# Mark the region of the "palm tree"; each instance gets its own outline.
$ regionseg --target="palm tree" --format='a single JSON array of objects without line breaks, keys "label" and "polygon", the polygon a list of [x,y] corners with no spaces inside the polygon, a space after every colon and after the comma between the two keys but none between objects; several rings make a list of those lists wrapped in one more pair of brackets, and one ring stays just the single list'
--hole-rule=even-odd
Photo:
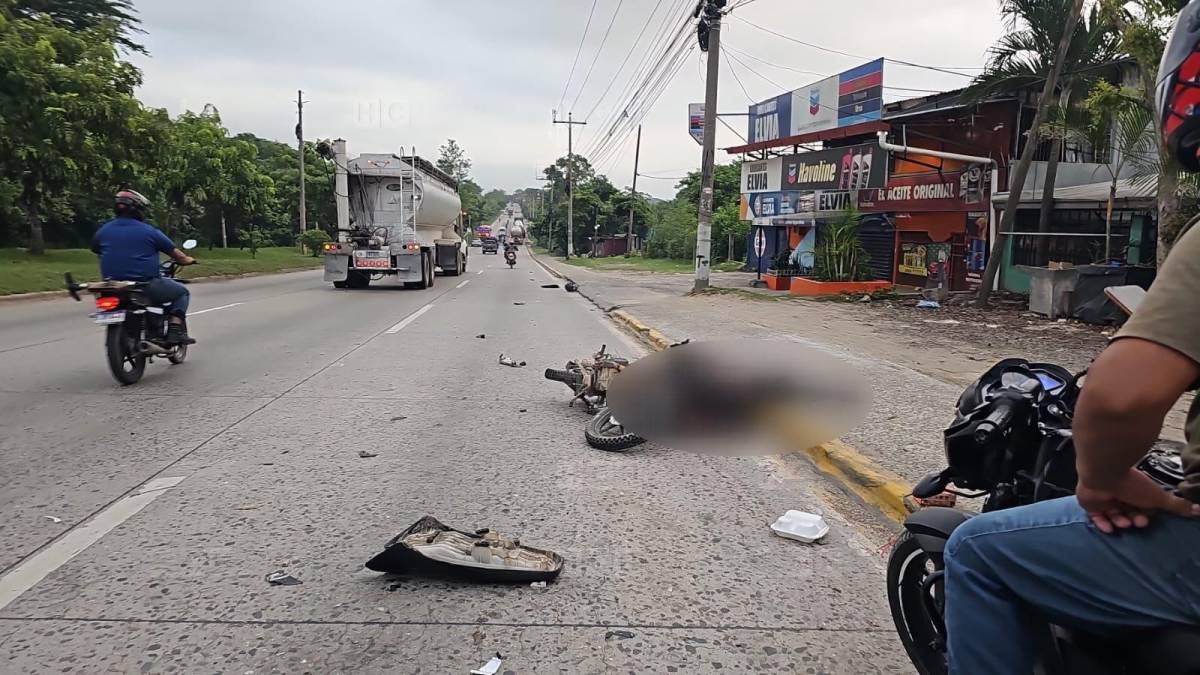
[{"label": "palm tree", "polygon": [[[999,231],[989,256],[976,302],[979,307],[986,307],[999,268],[1000,260],[1007,235],[1011,231],[1020,199],[1032,160],[1040,127],[1045,119],[1066,62],[1083,6],[1083,0],[1073,0],[1062,30],[1060,39],[1044,83],[1030,131],[1030,137],[1010,178],[1009,191],[1010,195],[1000,225]],[[1018,0],[1005,0],[1005,6]]]},{"label": "palm tree", "polygon": [[[977,100],[993,95],[1019,93],[1043,83],[1050,71],[1056,50],[1066,29],[1072,0],[1002,0],[1001,9],[1008,30],[990,50],[986,68],[964,92],[966,99]],[[1057,88],[1057,108],[1066,110],[1072,103],[1072,96],[1087,91],[1092,82],[1115,71],[1115,63],[1119,56],[1119,36],[1110,22],[1103,20],[1097,2],[1085,21],[1080,19],[1075,27]],[[1038,229],[1042,233],[1049,232],[1059,160],[1062,150],[1062,136],[1052,136],[1043,187]],[[1038,238],[1037,262],[1044,263],[1050,239],[1043,236]],[[1030,134],[1029,142],[1037,142],[1036,132]]]}]

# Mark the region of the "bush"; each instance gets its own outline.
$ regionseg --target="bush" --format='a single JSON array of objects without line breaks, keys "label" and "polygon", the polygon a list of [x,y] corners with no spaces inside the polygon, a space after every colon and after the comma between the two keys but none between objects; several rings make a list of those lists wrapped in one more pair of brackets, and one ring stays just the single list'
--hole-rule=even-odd
[{"label": "bush", "polygon": [[849,208],[836,219],[822,228],[815,250],[815,264],[818,278],[825,281],[858,281],[870,278],[869,256],[860,243],[858,230],[859,226],[859,215],[855,209]]},{"label": "bush", "polygon": [[317,257],[320,253],[322,244],[331,241],[331,237],[324,230],[316,229],[310,229],[302,233],[299,238],[301,243],[310,250],[313,257]]}]

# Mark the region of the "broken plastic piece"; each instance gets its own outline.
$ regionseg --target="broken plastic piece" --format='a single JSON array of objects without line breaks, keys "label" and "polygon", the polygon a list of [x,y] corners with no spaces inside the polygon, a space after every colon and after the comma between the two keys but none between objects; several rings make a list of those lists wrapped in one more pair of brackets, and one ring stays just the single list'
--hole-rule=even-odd
[{"label": "broken plastic piece", "polygon": [[933,300],[922,300],[917,303],[916,307],[924,309],[938,309],[942,307],[937,301]]},{"label": "broken plastic piece", "polygon": [[54,523],[57,524],[62,522],[62,519],[54,516],[45,515],[44,518],[48,519]]},{"label": "broken plastic piece", "polygon": [[486,339],[486,334],[479,334],[475,337],[478,339]]},{"label": "broken plastic piece", "polygon": [[265,580],[272,585],[283,585],[287,586],[294,585],[301,585],[302,581],[283,570],[278,570],[266,575]]},{"label": "broken plastic piece", "polygon": [[609,640],[614,638],[621,639],[630,639],[636,636],[634,632],[626,630],[611,630],[606,633],[605,640]]},{"label": "broken plastic piece", "polygon": [[541,287],[544,288],[548,289],[559,288],[559,284],[551,283],[549,284],[542,284]]},{"label": "broken plastic piece", "polygon": [[536,581],[538,582],[533,582],[529,585],[534,588],[546,588],[548,584],[544,581]]},{"label": "broken plastic piece", "polygon": [[496,655],[481,667],[471,671],[471,675],[495,675],[499,670],[502,664],[502,657],[500,653],[496,653]]},{"label": "broken plastic piece", "polygon": [[795,510],[789,510],[771,525],[771,529],[781,537],[798,540],[807,543],[813,543],[824,537],[828,532],[830,528],[824,519],[818,515]]},{"label": "broken plastic piece", "polygon": [[518,301],[512,304],[520,306],[520,305],[524,305],[527,303]]},{"label": "broken plastic piece", "polygon": [[372,453],[366,450],[360,450],[357,455],[361,458],[373,458],[379,455],[376,453]]},{"label": "broken plastic piece", "polygon": [[489,530],[482,535],[451,528],[427,515],[389,541],[384,550],[366,563],[367,568],[377,572],[408,575],[450,576],[478,582],[514,583],[551,582],[561,573],[564,561],[557,553],[521,545],[519,541]]},{"label": "broken plastic piece", "polygon": [[519,368],[524,367],[527,365],[525,361],[518,362],[508,357],[504,356],[504,354],[500,354],[499,359],[499,363],[502,365],[515,368]]}]

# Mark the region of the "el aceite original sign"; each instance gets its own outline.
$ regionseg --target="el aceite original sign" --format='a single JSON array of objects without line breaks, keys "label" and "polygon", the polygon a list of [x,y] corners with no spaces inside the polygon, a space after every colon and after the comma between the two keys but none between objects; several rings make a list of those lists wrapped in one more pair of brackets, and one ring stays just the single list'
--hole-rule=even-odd
[{"label": "el aceite original sign", "polygon": [[871,211],[911,210],[918,211],[967,211],[979,209],[987,198],[987,185],[982,168],[977,165],[961,171],[893,177],[884,188],[864,191],[860,196],[860,209]]}]

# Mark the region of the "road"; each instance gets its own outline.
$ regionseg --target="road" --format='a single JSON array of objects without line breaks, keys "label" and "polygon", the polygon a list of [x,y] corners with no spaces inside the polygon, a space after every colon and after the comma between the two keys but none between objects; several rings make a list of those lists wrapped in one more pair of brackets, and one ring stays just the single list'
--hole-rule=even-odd
[{"label": "road", "polygon": [[[515,271],[474,249],[467,274],[419,292],[381,286],[362,291],[335,291],[312,272],[194,285],[191,333],[200,340],[182,366],[153,363],[142,383],[121,389],[106,372],[99,329],[88,322],[86,306],[65,300],[0,305],[0,647],[1,672],[445,673],[470,671],[500,651],[505,672],[909,672],[887,615],[878,547],[838,512],[822,479],[802,460],[699,457],[648,446],[624,455],[588,449],[581,436],[586,414],[568,407],[565,387],[542,379],[542,370],[605,344],[633,356],[641,350],[580,295],[540,287],[555,280],[523,253]],[[398,531],[427,513],[460,528],[491,527],[565,556],[562,577],[548,588],[482,586],[414,578],[392,580],[361,568]],[[833,528],[824,546],[808,546],[776,538],[766,526],[784,510],[823,511]],[[304,584],[269,587],[263,576],[284,568]],[[522,370],[497,365],[500,352],[530,363]]]}]

